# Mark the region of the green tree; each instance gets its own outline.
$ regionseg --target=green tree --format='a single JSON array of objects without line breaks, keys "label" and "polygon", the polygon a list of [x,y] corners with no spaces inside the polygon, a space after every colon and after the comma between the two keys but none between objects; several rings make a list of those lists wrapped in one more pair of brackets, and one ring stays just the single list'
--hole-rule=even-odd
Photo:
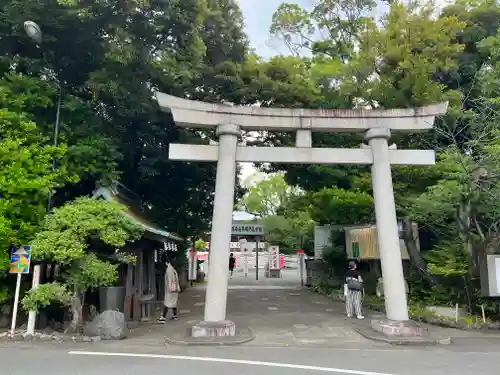
[{"label": "green tree", "polygon": [[[16,246],[27,244],[43,219],[46,212],[47,198],[50,191],[66,183],[78,180],[78,175],[69,173],[67,166],[63,161],[66,156],[66,146],[54,147],[46,144],[44,137],[40,135],[35,123],[31,122],[22,114],[1,109],[0,114],[0,234],[0,275],[6,268],[10,243]],[[58,161],[56,168],[52,168],[53,159]]]},{"label": "green tree", "polygon": [[[42,86],[47,79],[62,86],[63,98],[60,136],[74,152],[71,160],[85,166],[79,183],[58,190],[55,203],[59,205],[78,196],[90,193],[98,182],[119,176],[121,182],[141,196],[151,216],[163,226],[183,234],[206,229],[210,219],[216,166],[210,164],[173,163],[168,158],[168,144],[175,141],[186,142],[199,141],[200,134],[208,138],[211,134],[178,129],[170,116],[159,111],[152,92],[158,90],[180,96],[212,101],[237,101],[231,82],[239,80],[240,64],[246,57],[247,45],[237,4],[232,1],[189,0],[161,2],[139,2],[132,0],[119,3],[106,1],[88,3],[83,1],[30,1],[8,0],[0,11],[0,31],[4,37],[0,41],[0,70],[2,74],[11,74],[35,77]],[[47,137],[51,135],[55,113],[54,106],[57,96],[53,90],[48,104],[28,110]],[[39,49],[24,35],[21,24],[28,19],[36,21],[45,33],[44,43]],[[231,74],[225,70],[226,66],[234,67]]]},{"label": "green tree", "polygon": [[58,298],[60,303],[67,303],[71,300],[72,324],[73,329],[80,327],[82,322],[82,314],[81,310],[84,303],[84,295],[87,290],[109,285],[115,281],[117,277],[116,267],[119,262],[134,262],[136,258],[118,250],[126,245],[127,241],[137,239],[141,236],[142,230],[130,221],[124,214],[124,209],[121,205],[83,197],[54,210],[54,214],[48,215],[41,231],[37,233],[32,243],[33,247],[32,257],[37,260],[45,260],[58,263],[62,270],[62,278],[65,290],[70,294],[70,298],[61,292],[61,284],[55,283],[50,286],[30,291],[23,300],[23,306],[27,309],[40,308],[39,304],[47,304]]},{"label": "green tree", "polygon": [[276,215],[279,208],[287,204],[287,202],[295,196],[300,195],[300,190],[292,186],[289,186],[285,181],[283,174],[270,174],[260,181],[247,188],[247,193],[242,197],[238,203],[239,207],[247,212],[260,217]]},{"label": "green tree", "polygon": [[[319,1],[308,11],[297,5],[283,4],[274,15],[271,32],[299,51],[305,49],[311,52],[311,76],[322,90],[322,98],[315,104],[323,108],[370,108],[379,107],[388,108],[417,106],[448,99],[459,106],[460,96],[456,91],[445,91],[445,86],[434,80],[437,75],[456,66],[456,57],[464,46],[455,42],[455,37],[466,25],[453,16],[434,18],[435,9],[429,4],[419,6],[411,1],[407,6],[400,2],[391,3],[388,13],[379,20],[373,18],[374,1]],[[277,166],[287,171],[287,181],[292,184],[298,184],[308,190],[334,186],[345,188],[351,188],[355,174],[366,172],[366,168],[338,166],[332,167],[320,166],[287,167]],[[313,141],[319,147],[357,147],[361,140],[358,136],[334,134],[318,134]],[[411,137],[398,137],[394,139],[398,146],[415,148],[424,143],[429,143],[425,137],[412,135]]]},{"label": "green tree", "polygon": [[[300,189],[286,184],[282,173],[268,174],[261,180],[255,183],[249,187],[246,194],[242,197],[238,203],[239,208],[257,216],[259,222],[264,226],[264,230],[266,234],[266,242],[280,246],[281,250],[285,253],[293,252],[300,248],[305,248],[310,251],[314,223],[308,211],[301,206],[294,205],[294,202],[302,197],[303,193]],[[252,176],[245,181],[248,185],[255,176]]]},{"label": "green tree", "polygon": [[359,191],[347,190],[335,188],[327,188],[308,194],[309,202],[309,211],[313,219],[317,222],[323,224],[341,225],[364,224],[373,222],[374,218],[373,198],[365,192]]},{"label": "green tree", "polygon": [[314,222],[307,211],[300,211],[288,216],[274,215],[263,217],[259,222],[263,225],[266,236],[266,242],[271,244],[280,246],[281,253],[294,253],[298,249],[303,249],[310,255],[313,251],[313,238]]}]

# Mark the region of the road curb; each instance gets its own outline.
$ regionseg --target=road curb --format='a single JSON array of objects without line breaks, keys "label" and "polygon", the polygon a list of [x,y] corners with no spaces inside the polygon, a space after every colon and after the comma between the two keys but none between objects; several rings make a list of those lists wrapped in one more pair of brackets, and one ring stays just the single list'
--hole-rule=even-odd
[{"label": "road curb", "polygon": [[453,342],[451,336],[439,337],[393,337],[387,336],[375,331],[362,328],[355,328],[355,331],[365,338],[369,339],[374,341],[383,342],[393,345],[411,345],[415,346],[436,345],[449,345]]}]

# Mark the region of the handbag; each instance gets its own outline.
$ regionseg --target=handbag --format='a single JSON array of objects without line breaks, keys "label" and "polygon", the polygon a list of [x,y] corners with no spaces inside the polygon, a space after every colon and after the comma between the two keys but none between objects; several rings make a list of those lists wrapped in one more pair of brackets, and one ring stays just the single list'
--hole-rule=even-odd
[{"label": "handbag", "polygon": [[178,283],[174,281],[169,281],[168,283],[168,287],[167,289],[169,293],[179,293],[180,291],[180,287]]},{"label": "handbag", "polygon": [[175,271],[172,276],[174,277],[172,279],[168,280],[167,291],[170,293],[179,293],[180,291],[180,287],[178,277],[178,276]]},{"label": "handbag", "polygon": [[348,278],[347,281],[347,288],[350,290],[359,291],[363,289],[363,283],[356,278]]}]

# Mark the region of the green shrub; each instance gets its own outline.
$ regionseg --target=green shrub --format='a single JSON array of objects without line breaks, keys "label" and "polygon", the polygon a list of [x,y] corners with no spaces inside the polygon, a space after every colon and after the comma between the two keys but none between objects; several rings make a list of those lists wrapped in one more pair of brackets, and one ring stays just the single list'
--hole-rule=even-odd
[{"label": "green shrub", "polygon": [[71,295],[65,286],[55,282],[56,283],[41,284],[38,288],[30,290],[24,297],[20,303],[25,311],[36,311],[38,312],[41,307],[45,307],[55,302],[59,303],[65,306],[70,306],[72,300]]}]

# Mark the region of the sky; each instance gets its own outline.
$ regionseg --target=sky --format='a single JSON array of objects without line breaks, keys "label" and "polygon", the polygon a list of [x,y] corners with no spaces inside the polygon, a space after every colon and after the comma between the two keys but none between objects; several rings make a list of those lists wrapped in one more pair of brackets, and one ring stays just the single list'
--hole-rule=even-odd
[{"label": "sky", "polygon": [[[242,10],[245,20],[246,31],[249,36],[253,48],[255,48],[257,53],[265,58],[268,58],[274,55],[281,54],[285,54],[286,50],[278,40],[274,40],[270,37],[269,30],[271,24],[273,12],[285,1],[281,0],[239,0],[241,10]],[[295,3],[306,7],[312,0],[288,0],[287,3]]]},{"label": "sky", "polygon": [[[279,54],[287,54],[287,50],[281,42],[270,35],[269,30],[272,20],[273,14],[282,3],[298,4],[307,9],[311,9],[312,5],[317,1],[313,0],[239,0],[240,7],[243,13],[245,20],[246,32],[250,39],[252,46],[260,56],[267,58]],[[388,8],[385,2],[378,1],[379,5],[373,12],[375,16],[381,16]],[[444,2],[447,0],[437,0],[437,2]]]},{"label": "sky", "polygon": [[[243,13],[245,20],[245,30],[250,40],[252,46],[261,57],[268,58],[280,54],[287,54],[287,50],[283,43],[270,35],[269,30],[272,20],[273,14],[283,2],[298,4],[307,9],[316,1],[313,0],[239,0],[240,7]],[[242,180],[256,172],[251,164],[244,164],[242,170]],[[387,4],[378,1],[379,5],[374,11],[374,16],[379,17],[388,9]],[[442,6],[446,4],[449,0],[437,0],[436,3]]]},{"label": "sky", "polygon": [[[238,0],[245,19],[245,30],[250,39],[252,46],[261,57],[268,58],[280,54],[286,54],[288,50],[277,40],[273,40],[269,34],[269,30],[272,20],[272,15],[284,0]],[[242,169],[239,179],[244,180],[248,177],[256,172],[251,163],[241,163]],[[297,3],[306,6],[310,0],[289,0],[288,3]]]}]

